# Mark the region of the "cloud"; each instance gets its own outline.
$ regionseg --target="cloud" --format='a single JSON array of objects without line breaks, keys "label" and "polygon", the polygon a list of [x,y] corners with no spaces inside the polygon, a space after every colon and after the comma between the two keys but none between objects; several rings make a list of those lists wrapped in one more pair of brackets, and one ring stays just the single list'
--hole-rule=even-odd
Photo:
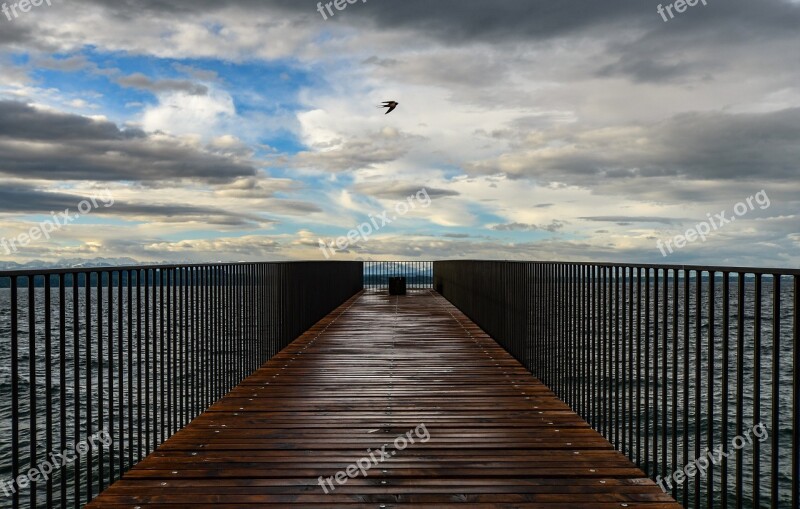
[{"label": "cloud", "polygon": [[371,168],[376,165],[388,163],[399,159],[409,151],[411,141],[418,137],[405,134],[394,128],[386,128],[373,133],[369,137],[345,139],[335,139],[328,142],[315,144],[312,151],[304,151],[297,154],[292,158],[291,165],[299,168],[336,173]]},{"label": "cloud", "polygon": [[38,58],[34,61],[36,68],[41,68],[66,72],[72,72],[95,67],[84,55],[73,55],[61,58],[55,58],[51,56]]},{"label": "cloud", "polygon": [[12,182],[0,182],[0,214],[8,214],[13,216],[36,214],[49,215],[53,212],[58,213],[68,209],[74,213],[81,201],[97,196],[99,206],[92,211],[92,215],[111,217],[122,220],[133,221],[147,221],[165,223],[199,223],[219,227],[262,227],[272,225],[274,221],[252,213],[232,212],[210,206],[201,206],[182,204],[176,202],[160,203],[151,200],[139,203],[125,202],[114,199],[113,203],[108,198],[108,190],[96,190],[85,195],[40,190],[33,186]]},{"label": "cloud", "polygon": [[186,74],[200,81],[215,81],[219,79],[218,73],[214,71],[202,69],[190,65],[186,65],[178,63],[173,64],[173,68],[179,72]]},{"label": "cloud", "polygon": [[143,246],[143,250],[150,257],[162,257],[189,256],[195,259],[241,260],[245,259],[252,260],[262,260],[274,257],[280,246],[279,242],[269,237],[261,236],[245,236],[241,237],[226,237],[214,239],[204,239],[173,241],[161,241],[148,243]]},{"label": "cloud", "polygon": [[244,158],[219,156],[200,146],[165,135],[148,134],[138,129],[121,129],[111,122],[70,114],[38,109],[26,104],[0,100],[0,175],[60,181],[81,180],[149,182],[188,179],[222,183],[242,177],[255,176],[256,170],[250,161]]},{"label": "cloud", "polygon": [[199,96],[207,94],[209,90],[206,86],[183,80],[168,79],[154,80],[140,73],[115,78],[115,82],[125,87],[147,90],[157,94],[167,92],[183,92],[189,95]]},{"label": "cloud", "polygon": [[428,194],[433,199],[457,196],[461,195],[458,191],[432,187],[420,183],[396,181],[366,182],[357,184],[353,187],[355,192],[372,197],[386,199],[402,200],[410,196],[415,195],[424,188]]},{"label": "cloud", "polygon": [[651,223],[671,225],[676,224],[681,224],[689,220],[666,217],[655,217],[633,216],[591,216],[589,217],[581,217],[582,220],[597,222],[611,222],[621,224],[644,223]]},{"label": "cloud", "polygon": [[549,224],[543,225],[520,223],[517,222],[504,224],[497,224],[489,226],[489,229],[495,231],[504,231],[508,232],[513,231],[521,231],[525,232],[534,231],[545,231],[553,233],[560,231],[567,223],[563,221],[554,220]]},{"label": "cloud", "polygon": [[491,174],[502,173],[514,178],[531,178],[543,182],[555,182],[587,186],[615,182],[664,177],[689,180],[788,180],[796,178],[800,153],[800,146],[791,141],[800,138],[800,107],[768,113],[733,114],[721,112],[682,113],[664,121],[648,125],[633,125],[586,129],[575,125],[534,133],[515,151],[506,153],[494,159],[466,165],[472,174]]},{"label": "cloud", "polygon": [[204,94],[196,94],[174,91],[166,92],[159,94],[159,105],[147,106],[142,115],[141,124],[144,129],[152,132],[159,131],[175,135],[200,135],[206,138],[218,137],[219,134],[229,132],[229,128],[236,120],[236,110],[233,98],[226,92],[214,89]]}]

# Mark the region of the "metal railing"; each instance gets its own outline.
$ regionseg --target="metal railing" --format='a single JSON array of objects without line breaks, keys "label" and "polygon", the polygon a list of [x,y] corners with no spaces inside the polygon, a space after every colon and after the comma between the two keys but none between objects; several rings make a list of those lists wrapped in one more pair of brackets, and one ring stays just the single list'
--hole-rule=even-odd
[{"label": "metal railing", "polygon": [[364,285],[366,289],[375,289],[384,290],[389,288],[389,277],[406,277],[407,289],[429,289],[433,288],[433,261],[388,261],[384,262],[370,261],[364,262]]},{"label": "metal railing", "polygon": [[[800,508],[800,344],[798,337],[800,270],[681,266],[524,262],[452,261],[435,263],[435,288],[494,338],[621,451],[686,507]],[[707,475],[691,475],[689,464],[702,465]]]},{"label": "metal railing", "polygon": [[[320,319],[362,289],[363,266],[360,262],[303,262],[126,267],[0,272],[0,491],[0,507],[80,508],[134,465]],[[111,442],[86,441],[100,430],[107,432]]]}]

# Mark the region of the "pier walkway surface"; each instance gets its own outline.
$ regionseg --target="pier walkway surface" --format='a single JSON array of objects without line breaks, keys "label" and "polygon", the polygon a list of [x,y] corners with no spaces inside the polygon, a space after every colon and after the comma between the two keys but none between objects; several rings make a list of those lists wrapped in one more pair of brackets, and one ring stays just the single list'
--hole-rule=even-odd
[{"label": "pier walkway surface", "polygon": [[327,316],[154,452],[86,507],[91,509],[163,507],[173,509],[284,507],[295,508],[462,508],[610,509],[614,508],[681,509],[667,495],[454,306],[433,291],[425,290],[398,297],[374,292],[360,293]]}]

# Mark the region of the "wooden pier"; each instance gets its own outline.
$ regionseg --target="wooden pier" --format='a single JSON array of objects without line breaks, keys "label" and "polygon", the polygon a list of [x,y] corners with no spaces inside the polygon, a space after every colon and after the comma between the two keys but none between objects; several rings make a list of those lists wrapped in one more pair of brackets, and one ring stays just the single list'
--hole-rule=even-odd
[{"label": "wooden pier", "polygon": [[[317,508],[468,508],[605,509],[681,509],[667,495],[472,322],[435,292],[425,290],[398,297],[373,292],[359,294],[323,319],[182,431],[176,434],[86,507],[91,508],[251,508],[262,507]],[[334,477],[365,457],[382,458],[378,451],[386,444],[387,459],[339,485]],[[395,439],[412,431],[416,444],[396,448]]]}]

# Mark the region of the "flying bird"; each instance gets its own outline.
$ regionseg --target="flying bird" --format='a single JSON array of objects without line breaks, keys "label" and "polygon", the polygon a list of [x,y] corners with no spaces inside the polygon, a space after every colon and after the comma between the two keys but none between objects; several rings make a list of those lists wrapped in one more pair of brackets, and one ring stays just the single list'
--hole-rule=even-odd
[{"label": "flying bird", "polygon": [[399,104],[398,102],[394,101],[386,101],[378,108],[388,108],[388,109],[385,114],[388,114],[392,112]]}]

